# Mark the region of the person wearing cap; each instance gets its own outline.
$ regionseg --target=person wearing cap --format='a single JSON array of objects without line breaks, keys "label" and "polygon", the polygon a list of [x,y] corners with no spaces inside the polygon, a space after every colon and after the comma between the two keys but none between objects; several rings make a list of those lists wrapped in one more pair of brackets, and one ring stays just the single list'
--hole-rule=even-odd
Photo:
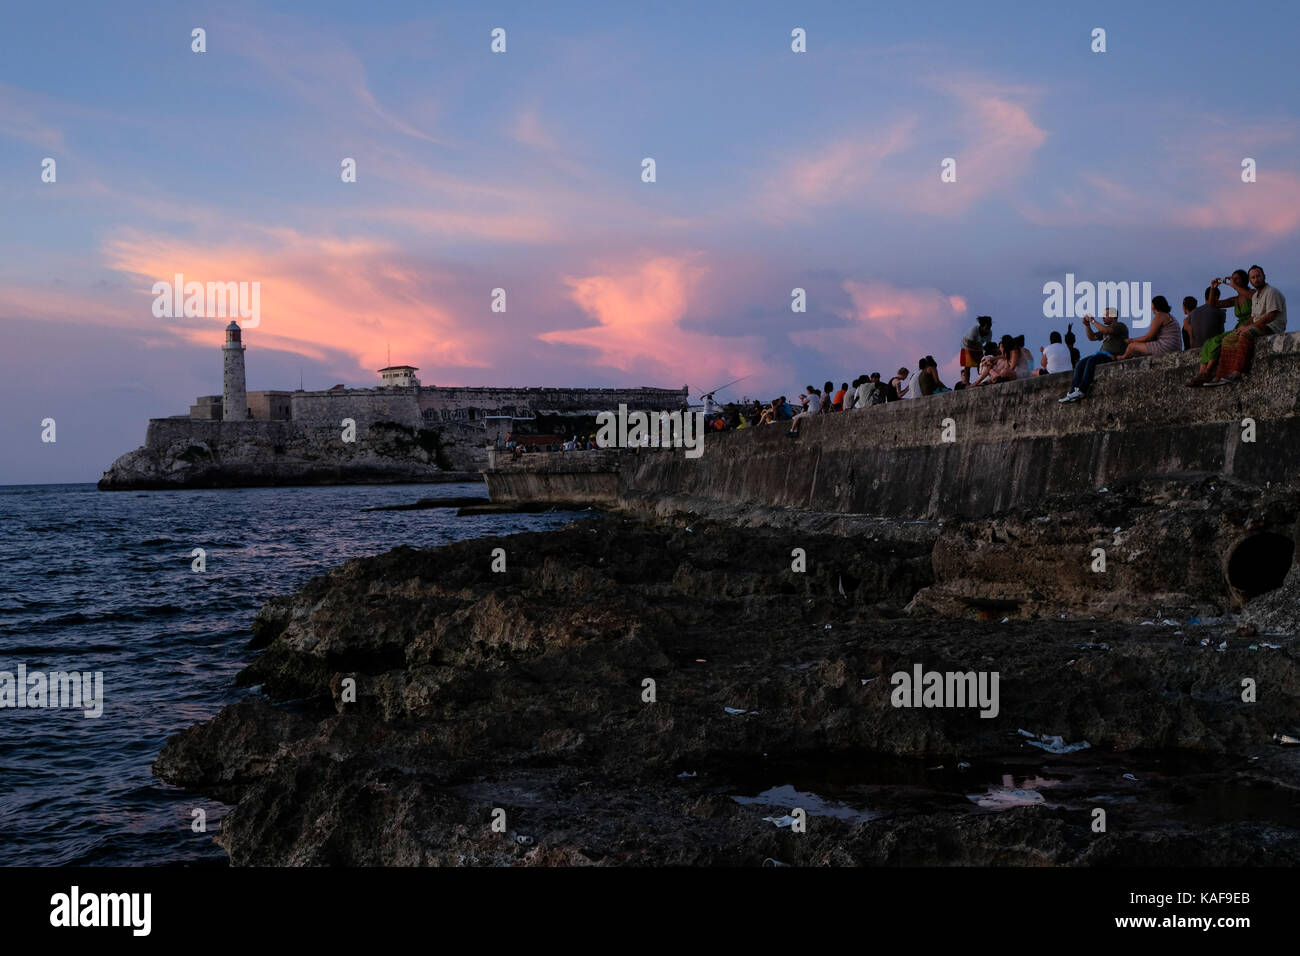
[{"label": "person wearing cap", "polygon": [[985,347],[993,341],[991,326],[993,320],[989,315],[977,316],[977,324],[969,329],[963,337],[961,345],[961,381],[969,386],[971,369],[978,369],[985,352]]}]

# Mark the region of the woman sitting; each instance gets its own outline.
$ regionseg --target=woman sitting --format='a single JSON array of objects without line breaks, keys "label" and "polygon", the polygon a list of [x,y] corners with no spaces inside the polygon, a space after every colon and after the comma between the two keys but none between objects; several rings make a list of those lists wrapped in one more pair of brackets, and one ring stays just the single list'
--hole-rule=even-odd
[{"label": "woman sitting", "polygon": [[932,356],[927,356],[919,361],[919,373],[917,381],[922,395],[929,395],[951,391],[940,380],[937,364]]},{"label": "woman sitting", "polygon": [[1124,352],[1117,359],[1124,360],[1142,355],[1155,355],[1183,351],[1182,333],[1179,325],[1170,313],[1170,307],[1165,297],[1158,295],[1151,299],[1152,318],[1151,325],[1146,334],[1139,338],[1130,340]]}]

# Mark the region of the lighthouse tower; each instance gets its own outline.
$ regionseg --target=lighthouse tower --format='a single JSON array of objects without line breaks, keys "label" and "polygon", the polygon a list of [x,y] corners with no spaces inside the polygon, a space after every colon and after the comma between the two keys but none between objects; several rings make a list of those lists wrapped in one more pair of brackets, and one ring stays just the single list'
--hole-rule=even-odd
[{"label": "lighthouse tower", "polygon": [[234,320],[226,328],[226,339],[223,349],[223,421],[243,421],[248,417],[244,355],[245,348],[241,341],[241,329]]}]

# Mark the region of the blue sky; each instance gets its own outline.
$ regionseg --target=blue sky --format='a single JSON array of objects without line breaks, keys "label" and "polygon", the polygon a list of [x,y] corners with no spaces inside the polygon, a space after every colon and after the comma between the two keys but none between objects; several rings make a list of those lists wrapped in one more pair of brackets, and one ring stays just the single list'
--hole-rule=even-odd
[{"label": "blue sky", "polygon": [[[1174,304],[1229,268],[1260,262],[1283,293],[1295,290],[1300,208],[1295,62],[1300,7],[1253,4],[1232,35],[1222,4],[619,4],[235,3],[70,4],[10,9],[0,44],[0,357],[0,483],[93,480],[118,455],[141,443],[147,418],[183,413],[195,395],[219,392],[221,319],[155,319],[151,284],[178,272],[197,280],[261,282],[262,321],[246,334],[250,388],[373,384],[389,352],[434,384],[711,386],[745,374],[737,391],[766,397],[934,356],[951,369],[960,333],[981,312],[1038,346],[1055,325],[1042,316],[1044,281],[1148,281]],[[57,419],[58,444],[40,443],[42,418]],[[957,183],[940,183],[939,161],[957,159]],[[807,289],[808,312],[790,312],[791,288]],[[492,28],[507,30],[507,52],[489,52]],[[507,289],[507,312],[489,311],[492,288]],[[191,53],[190,30],[207,30],[207,53]],[[806,29],[808,53],[790,51],[792,28]],[[1241,158],[1257,161],[1258,181],[1241,183]],[[357,160],[357,183],[340,181],[342,158]],[[40,181],[42,158],[57,160],[57,182]],[[1106,29],[1106,53],[1090,52],[1093,28]],[[655,158],[657,182],[641,182],[642,158]]]}]

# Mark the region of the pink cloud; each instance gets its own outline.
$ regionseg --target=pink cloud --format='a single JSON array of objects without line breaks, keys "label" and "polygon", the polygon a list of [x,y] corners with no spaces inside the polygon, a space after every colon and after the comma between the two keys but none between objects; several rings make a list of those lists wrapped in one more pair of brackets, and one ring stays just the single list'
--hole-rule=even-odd
[{"label": "pink cloud", "polygon": [[[1017,185],[1048,136],[1030,116],[1027,90],[1001,87],[976,80],[950,78],[926,83],[952,99],[952,116],[945,111],[915,112],[875,127],[870,134],[834,140],[789,161],[762,185],[754,205],[768,218],[806,217],[825,206],[875,207],[941,217],[960,214],[978,200]],[[948,158],[956,160],[957,181],[949,183],[940,180],[941,161]]]},{"label": "pink cloud", "polygon": [[166,322],[168,331],[188,341],[205,344],[218,342],[227,318],[156,319],[151,315],[153,281],[167,281],[178,272],[188,281],[260,282],[260,325],[248,333],[262,345],[323,359],[329,353],[351,356],[367,377],[386,362],[389,346],[401,361],[486,368],[495,343],[490,333],[456,316],[444,303],[451,278],[405,264],[395,248],[377,241],[303,237],[289,229],[269,230],[270,240],[258,245],[192,243],[170,237],[125,233],[110,241],[105,249],[110,266],[138,280],[140,326]]},{"label": "pink cloud", "polygon": [[681,324],[707,271],[693,256],[661,256],[606,274],[565,278],[572,300],[599,324],[588,328],[545,332],[538,337],[549,344],[572,345],[595,351],[595,362],[658,381],[682,381],[705,389],[730,378],[753,375],[765,369],[757,353],[759,343],[751,337],[720,336],[683,329]]},{"label": "pink cloud", "polygon": [[833,358],[842,375],[857,373],[864,362],[885,363],[891,372],[900,365],[912,368],[921,356],[932,354],[950,379],[958,372],[957,355],[960,348],[961,322],[967,311],[966,299],[930,288],[903,288],[881,280],[850,280],[842,285],[852,304],[840,314],[850,322],[843,327],[793,331],[789,335],[791,341]]}]

